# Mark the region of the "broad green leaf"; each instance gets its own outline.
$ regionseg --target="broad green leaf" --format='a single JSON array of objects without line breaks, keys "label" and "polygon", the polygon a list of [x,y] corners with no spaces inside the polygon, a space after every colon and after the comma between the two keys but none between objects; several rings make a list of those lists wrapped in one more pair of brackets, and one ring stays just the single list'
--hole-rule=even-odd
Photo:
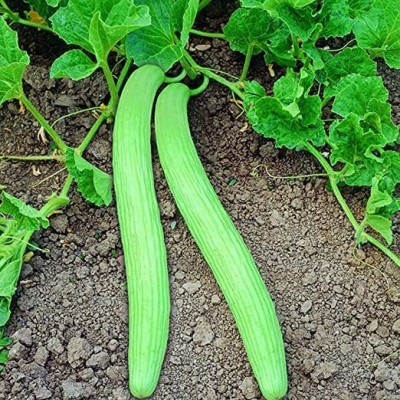
[{"label": "broad green leaf", "polygon": [[[181,1],[167,0],[162,1],[156,0],[138,0],[136,4],[144,4],[148,6],[150,10],[151,20],[151,25],[144,27],[129,34],[126,42],[127,52],[128,56],[132,56],[136,65],[140,66],[146,64],[154,64],[159,66],[165,71],[169,70],[173,65],[182,58],[183,50],[188,40],[190,30],[194,22],[195,12],[197,13],[198,1],[195,8],[194,0]],[[176,32],[180,33],[180,37],[176,36]]]},{"label": "broad green leaf", "polygon": [[275,139],[277,147],[286,147],[290,149],[300,149],[304,147],[305,142],[309,141],[318,146],[324,145],[325,137],[322,121],[318,121],[315,125],[305,126],[302,122],[301,118],[294,118],[292,114],[284,109],[282,104],[278,99],[271,97],[261,97],[257,102],[250,101],[245,97],[244,105],[249,120],[252,124],[254,129],[265,137]]},{"label": "broad green leaf", "polygon": [[353,20],[350,14],[351,14],[350,8],[347,0],[324,0],[321,10],[318,16],[318,20],[323,26],[321,36],[325,38],[334,37],[342,37],[350,33],[352,29],[353,24]]},{"label": "broad green leaf", "polygon": [[349,5],[350,9],[350,13],[353,19],[354,18],[361,15],[362,15],[367,12],[370,8],[374,0],[348,0]]},{"label": "broad green leaf", "polygon": [[396,185],[400,183],[400,154],[398,151],[390,150],[386,150],[380,154],[380,161],[381,159],[379,174],[382,178],[380,184],[385,184],[385,190],[390,191],[395,191]]},{"label": "broad green leaf", "polygon": [[392,224],[391,220],[387,218],[380,215],[368,214],[365,217],[365,223],[368,225],[382,236],[386,241],[389,245],[393,242],[392,228]]},{"label": "broad green leaf", "polygon": [[321,98],[317,95],[310,95],[312,96],[302,97],[298,100],[298,106],[302,117],[302,121],[303,125],[307,126],[311,125],[318,124],[321,117],[321,113],[322,103]]},{"label": "broad green leaf", "polygon": [[353,186],[371,186],[373,182],[374,177],[379,176],[380,178],[380,185],[385,185],[385,191],[393,191],[395,187],[399,183],[400,177],[400,155],[398,152],[389,150],[384,150],[379,157],[374,156],[368,152],[366,153],[366,157],[355,165],[353,165],[345,179],[346,184]]},{"label": "broad green leaf", "polygon": [[227,40],[232,50],[246,54],[250,46],[254,46],[253,54],[257,54],[268,48],[268,40],[273,31],[273,19],[267,11],[265,10],[254,8],[247,9],[239,8],[231,16],[223,31]]},{"label": "broad green leaf", "polygon": [[385,145],[386,141],[383,135],[377,134],[370,130],[366,132],[363,129],[360,124],[360,117],[354,113],[350,113],[343,121],[335,121],[330,128],[329,142],[332,147],[331,162],[334,166],[338,162],[349,164],[354,166],[358,163],[364,163],[366,158],[369,156],[369,152],[373,149],[381,147]]},{"label": "broad green leaf", "polygon": [[195,21],[197,15],[199,2],[198,0],[176,0],[173,6],[173,23],[175,31],[180,32],[180,40],[181,44],[185,45],[188,43],[190,31]]},{"label": "broad green leaf", "polygon": [[326,71],[323,70],[326,64],[332,57],[331,53],[327,51],[317,47],[314,41],[310,40],[302,44],[302,50],[311,58],[312,62],[312,67],[310,66],[315,72],[317,81],[321,83],[325,83],[327,76]]},{"label": "broad green leaf", "polygon": [[376,63],[370,59],[367,53],[363,49],[356,47],[352,48],[347,48],[338,53],[326,62],[325,67],[328,79],[333,82],[336,83],[342,78],[352,74],[358,74],[366,77],[375,75],[376,71]]},{"label": "broad green leaf", "polygon": [[286,3],[281,3],[276,9],[277,14],[287,25],[289,29],[294,35],[299,37],[303,41],[307,41],[310,37],[315,29],[320,29],[321,24],[315,20],[312,7],[308,7],[297,9],[291,6]]},{"label": "broad green leaf", "polygon": [[371,194],[368,200],[366,208],[366,212],[370,214],[376,214],[380,208],[383,208],[391,204],[393,200],[392,196],[387,192],[383,192],[379,190],[379,184],[378,186],[379,181],[375,178],[373,184],[371,188]]},{"label": "broad green leaf", "polygon": [[111,204],[112,198],[112,180],[110,176],[87,161],[71,149],[66,152],[66,164],[69,172],[75,179],[78,185],[78,190],[86,200],[98,206],[107,205]]},{"label": "broad green leaf", "polygon": [[89,76],[98,68],[98,64],[93,62],[87,55],[80,50],[74,49],[67,52],[54,61],[53,65],[51,66],[50,73],[51,78],[61,78],[68,77],[74,80],[77,80],[85,78]]},{"label": "broad green leaf", "polygon": [[365,217],[365,223],[371,227],[377,232],[384,237],[388,244],[392,244],[392,225],[391,218],[400,208],[400,202],[392,196],[394,188],[386,188],[389,190],[381,190],[382,179],[375,177],[372,182],[371,193],[366,206]]},{"label": "broad green leaf", "polygon": [[0,331],[0,350],[5,347],[10,345],[12,343],[12,339],[8,337],[4,337],[3,334],[2,335]]},{"label": "broad green leaf", "polygon": [[384,135],[387,141],[387,144],[395,143],[399,135],[399,128],[394,123],[392,119],[392,115],[391,105],[388,103],[376,100],[377,99],[371,99],[368,105],[366,112],[363,119],[365,124],[370,126],[370,128],[376,132]]},{"label": "broad green leaf", "polygon": [[121,0],[117,1],[107,0],[69,0],[67,6],[58,10],[50,19],[52,21],[54,32],[69,44],[77,45],[91,53],[95,54],[99,63],[106,63],[108,55],[112,48],[129,33],[139,28],[150,24],[150,18],[147,6],[137,6],[130,0]]},{"label": "broad green leaf", "polygon": [[9,319],[11,314],[10,307],[11,301],[17,285],[20,274],[22,263],[22,258],[21,258],[6,264],[0,271],[0,327],[5,325]]},{"label": "broad green leaf", "polygon": [[1,350],[0,353],[0,372],[5,368],[1,364],[6,364],[8,361],[8,351],[4,350]]},{"label": "broad green leaf", "polygon": [[3,191],[2,194],[2,202],[0,205],[0,213],[10,216],[17,222],[20,228],[27,230],[37,230],[41,227],[46,228],[49,226],[49,220],[38,211],[21,200]]},{"label": "broad green leaf", "polygon": [[247,54],[249,47],[253,47],[253,54],[257,54],[263,52],[265,53],[265,60],[267,64],[276,62],[281,65],[294,67],[296,61],[291,53],[292,44],[290,32],[286,25],[278,19],[271,17],[269,13],[265,10],[257,8],[250,8],[248,9],[240,8],[233,13],[223,30],[226,38],[232,50],[241,52],[243,54]]},{"label": "broad green leaf", "polygon": [[369,51],[372,57],[382,57],[391,68],[400,68],[400,8],[398,0],[376,0],[368,11],[358,16],[355,21],[354,28],[354,32],[359,46]]},{"label": "broad green leaf", "polygon": [[369,104],[372,99],[374,99],[380,102],[386,102],[388,99],[388,92],[384,85],[381,77],[371,76],[373,77],[367,77],[352,74],[344,78],[338,83],[337,90],[337,94],[333,104],[332,111],[344,117],[352,113],[362,117],[369,111]]},{"label": "broad green leaf", "polygon": [[299,73],[294,72],[290,70],[287,71],[286,75],[285,75],[275,82],[273,90],[276,98],[277,98],[285,104],[289,104],[295,101],[303,96],[307,96],[313,84],[314,80],[314,75],[309,71],[304,68],[302,68]]},{"label": "broad green leaf", "polygon": [[29,57],[26,52],[20,49],[18,43],[17,33],[10,28],[2,17],[0,17],[0,104],[8,100],[19,97],[22,92],[22,78],[26,68],[29,63]]},{"label": "broad green leaf", "polygon": [[279,65],[293,68],[296,64],[296,61],[292,53],[292,49],[293,45],[290,31],[286,24],[282,21],[276,18],[272,21],[272,32],[270,32],[267,43],[267,47],[264,49],[265,53],[264,59],[266,64],[274,63],[275,62]]}]

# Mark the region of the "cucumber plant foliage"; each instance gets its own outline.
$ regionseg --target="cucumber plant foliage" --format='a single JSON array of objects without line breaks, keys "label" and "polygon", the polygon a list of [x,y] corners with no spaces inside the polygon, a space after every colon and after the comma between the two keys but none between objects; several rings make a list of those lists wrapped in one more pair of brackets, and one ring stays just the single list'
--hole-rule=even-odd
[{"label": "cucumber plant foliage", "polygon": [[[331,189],[353,227],[356,244],[370,242],[400,267],[400,259],[390,248],[393,241],[392,217],[400,210],[398,187],[400,180],[399,128],[393,121],[388,90],[378,72],[377,63],[386,63],[389,68],[400,68],[400,8],[396,0],[241,0],[239,8],[231,14],[221,33],[203,32],[193,29],[198,13],[209,1],[189,0],[28,0],[25,14],[12,10],[6,0],[0,0],[0,105],[7,101],[19,100],[39,123],[50,138],[68,172],[64,186],[38,210],[3,192],[0,214],[0,331],[10,317],[11,299],[16,287],[25,251],[34,232],[49,225],[48,216],[68,203],[68,194],[72,183],[76,182],[79,190],[86,199],[98,206],[111,204],[111,177],[86,160],[83,154],[103,123],[112,119],[126,75],[132,62],[137,65],[156,64],[166,73],[179,62],[191,78],[201,74],[225,86],[242,102],[247,119],[258,134],[273,141],[277,147],[313,154],[326,174]],[[79,146],[73,149],[45,118],[25,93],[23,76],[30,61],[28,54],[19,47],[15,27],[18,23],[49,31],[72,47],[53,62],[50,72],[52,78],[84,79],[95,72],[103,75],[109,91],[108,102]],[[192,33],[225,40],[233,51],[244,54],[243,71],[238,79],[198,63],[187,50]],[[258,82],[264,79],[248,80],[247,75],[253,56],[262,57],[265,63],[265,74],[279,69],[279,78],[274,80],[272,90],[267,90]],[[356,218],[342,194],[345,187],[364,187],[369,191],[362,218]],[[10,343],[0,332],[0,370],[7,358],[5,347]],[[112,69],[116,58],[124,62],[119,74]],[[30,19],[29,10],[40,14],[40,22]]]}]

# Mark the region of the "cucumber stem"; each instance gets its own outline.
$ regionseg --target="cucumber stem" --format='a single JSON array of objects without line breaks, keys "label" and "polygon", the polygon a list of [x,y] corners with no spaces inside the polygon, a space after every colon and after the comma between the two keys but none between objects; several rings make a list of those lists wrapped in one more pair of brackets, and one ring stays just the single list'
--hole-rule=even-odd
[{"label": "cucumber stem", "polygon": [[194,80],[197,76],[196,72],[189,62],[185,56],[181,58],[180,62],[182,66],[186,72],[188,76],[191,80]]},{"label": "cucumber stem", "polygon": [[195,35],[203,37],[212,38],[225,39],[225,35],[222,33],[207,32],[195,29],[190,29],[190,33]]},{"label": "cucumber stem", "polygon": [[22,103],[30,112],[44,129],[55,143],[58,148],[65,153],[68,148],[67,144],[63,140],[54,129],[47,121],[42,115],[39,111],[30,101],[26,96],[24,92],[21,91],[19,99]]},{"label": "cucumber stem", "polygon": [[337,184],[337,175],[326,159],[323,156],[312,144],[307,142],[305,145],[306,148],[311,154],[315,156],[328,175],[329,181],[333,191],[336,198],[346,215],[348,219],[352,225],[356,233],[361,234],[361,238],[367,241],[376,247],[380,250],[393,261],[396,265],[400,267],[400,258],[380,241],[365,232],[360,231],[361,226],[356,219],[353,214],[345,200]]},{"label": "cucumber stem", "polygon": [[246,79],[247,75],[250,65],[251,61],[254,51],[254,45],[255,44],[251,43],[248,48],[246,55],[244,64],[242,72],[239,80],[240,82],[244,82]]},{"label": "cucumber stem", "polygon": [[97,119],[88,132],[79,146],[78,145],[77,151],[80,155],[82,154],[91,142],[97,132],[108,117],[107,113],[103,112]]},{"label": "cucumber stem", "polygon": [[206,6],[210,4],[212,0],[201,0],[199,4],[198,11],[199,12],[205,8]]},{"label": "cucumber stem", "polygon": [[132,58],[130,57],[128,58],[127,58],[123,67],[118,78],[116,86],[117,92],[119,93],[121,89],[127,75],[132,64]]},{"label": "cucumber stem", "polygon": [[72,116],[80,114],[86,112],[90,111],[99,110],[99,107],[97,106],[93,107],[79,110],[62,116],[57,119],[53,122],[52,122],[51,126],[54,127],[55,125],[56,124],[61,121]]},{"label": "cucumber stem", "polygon": [[2,155],[4,156],[0,156],[0,159],[18,160],[23,161],[63,161],[63,157],[61,156],[54,155],[46,156],[28,156],[8,155]]},{"label": "cucumber stem", "polygon": [[0,5],[4,10],[6,14],[10,17],[12,21],[20,24],[44,30],[51,32],[53,32],[52,28],[51,28],[46,24],[42,24],[31,21],[25,19],[20,17],[18,13],[11,10],[4,0],[0,0]]},{"label": "cucumber stem", "polygon": [[238,83],[231,82],[226,79],[215,73],[211,69],[204,67],[202,67],[196,63],[190,55],[184,49],[184,57],[194,70],[199,72],[211,79],[216,81],[229,88],[233,92],[241,99],[244,100],[244,95],[237,84]]},{"label": "cucumber stem", "polygon": [[164,81],[166,83],[174,83],[179,82],[185,78],[187,74],[185,69],[183,69],[177,76],[173,77],[166,77]]},{"label": "cucumber stem", "polygon": [[111,98],[110,104],[111,102],[113,106],[113,108],[112,112],[114,113],[114,108],[117,106],[119,99],[118,91],[110,68],[107,62],[103,62],[102,61],[101,66],[110,92]]},{"label": "cucumber stem", "polygon": [[198,87],[194,89],[190,90],[190,96],[196,96],[204,92],[208,86],[209,82],[209,78],[207,76],[203,76],[204,78],[202,84]]}]

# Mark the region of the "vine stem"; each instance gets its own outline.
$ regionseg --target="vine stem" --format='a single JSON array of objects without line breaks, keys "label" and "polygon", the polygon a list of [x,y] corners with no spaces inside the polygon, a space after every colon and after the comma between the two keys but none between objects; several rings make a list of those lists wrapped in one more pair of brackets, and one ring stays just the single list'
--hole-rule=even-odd
[{"label": "vine stem", "polygon": [[203,10],[206,6],[210,4],[212,0],[201,0],[199,4],[198,11],[199,11]]},{"label": "vine stem", "polygon": [[300,51],[298,39],[296,35],[293,34],[291,35],[293,44],[294,56],[297,58],[299,58]]},{"label": "vine stem", "polygon": [[198,36],[210,38],[214,38],[225,39],[225,35],[222,33],[207,32],[195,29],[190,29],[190,33]]},{"label": "vine stem", "polygon": [[117,81],[116,88],[118,93],[119,93],[121,89],[127,75],[132,64],[132,58],[130,57],[128,58],[127,58],[123,67],[120,73],[120,75]]},{"label": "vine stem", "polygon": [[[331,186],[336,198],[356,232],[360,232],[360,225],[354,216],[352,212],[346,202],[337,184],[337,175],[326,159],[323,156],[311,143],[306,143],[305,146],[308,151],[316,158],[327,173]],[[400,267],[400,258],[393,252],[389,249],[381,242],[372,236],[362,231],[361,238],[369,242],[380,250],[393,261],[396,265]]]},{"label": "vine stem", "polygon": [[[93,125],[79,146],[78,146],[77,151],[80,155],[84,152],[89,145],[99,129],[102,125],[108,118],[108,113],[104,111],[102,113]],[[132,58],[128,58],[126,61],[115,86],[117,93],[117,97],[119,91],[120,91],[131,66],[132,62]],[[107,109],[114,109],[117,105],[117,103],[114,103],[114,99],[112,97]]]},{"label": "vine stem", "polygon": [[73,182],[73,176],[70,174],[68,174],[65,182],[61,191],[60,196],[65,197],[69,196],[68,195],[68,193]]},{"label": "vine stem", "polygon": [[19,99],[35,118],[39,123],[46,131],[55,143],[60,150],[65,153],[68,148],[67,144],[63,140],[54,129],[47,121],[42,115],[39,111],[30,101],[23,92],[19,95]]},{"label": "vine stem", "polygon": [[111,98],[111,102],[115,108],[118,103],[119,99],[118,91],[113,77],[113,76],[112,72],[107,62],[103,63],[101,63],[101,67],[103,71],[110,92]]},{"label": "vine stem", "polygon": [[254,45],[255,44],[251,43],[248,48],[242,72],[239,80],[240,82],[244,82],[246,79],[248,71],[254,51]]},{"label": "vine stem", "polygon": [[4,8],[6,12],[14,22],[24,25],[28,26],[33,27],[51,32],[53,32],[51,28],[47,25],[38,23],[24,19],[19,17],[18,13],[15,12],[11,10],[4,0],[0,0],[0,5]]},{"label": "vine stem", "polygon": [[0,156],[0,159],[18,160],[23,161],[54,161],[54,160],[58,161],[62,161],[64,157],[60,156],[53,155],[47,156],[28,156],[8,155],[2,155],[4,156]]},{"label": "vine stem", "polygon": [[108,117],[107,113],[103,112],[97,119],[79,146],[78,145],[77,152],[80,154],[82,154],[91,142],[97,132]]},{"label": "vine stem", "polygon": [[184,57],[195,71],[201,73],[209,78],[214,80],[229,88],[233,92],[241,99],[244,100],[244,95],[238,87],[237,83],[231,82],[217,74],[208,68],[203,67],[199,66],[187,52],[188,51],[184,51]]}]

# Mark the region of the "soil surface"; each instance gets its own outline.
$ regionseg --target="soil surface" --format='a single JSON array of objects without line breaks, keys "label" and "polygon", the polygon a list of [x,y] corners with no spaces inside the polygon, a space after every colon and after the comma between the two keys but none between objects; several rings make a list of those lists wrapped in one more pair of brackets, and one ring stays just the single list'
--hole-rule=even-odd
[{"label": "soil surface", "polygon": [[[354,233],[334,197],[326,188],[326,179],[320,178],[287,180],[270,178],[261,167],[253,177],[253,168],[266,163],[271,174],[283,176],[319,172],[319,166],[308,154],[276,150],[272,143],[252,132],[226,89],[212,82],[209,89],[190,103],[189,114],[193,136],[211,182],[253,254],[277,307],[285,338],[290,385],[287,399],[324,400],[400,400],[400,272],[387,258],[370,246],[354,250]],[[36,235],[34,241],[47,252],[39,252],[24,266],[7,333],[15,339],[10,351],[11,360],[0,377],[0,400],[69,399],[125,400],[130,398],[127,381],[127,300],[122,253],[114,204],[108,208],[97,208],[86,203],[74,188],[71,195],[72,204],[61,213],[51,218],[52,227]],[[261,399],[232,317],[209,269],[189,233],[171,197],[155,153],[154,172],[169,259],[172,305],[169,346],[159,386],[152,399],[158,400],[229,399]],[[32,63],[24,79],[27,95],[50,121],[77,110],[98,105],[105,100],[107,89],[100,73],[80,83],[67,80],[52,81],[48,78],[50,64],[64,49],[46,33],[19,27],[23,46],[31,55]],[[61,165],[52,162],[29,163],[2,160],[0,164],[0,183],[6,185],[8,191],[37,206],[62,185],[65,175]],[[28,113],[21,114],[17,103],[13,101],[0,108],[0,154],[47,154],[49,147],[38,139],[39,126]],[[243,57],[234,53],[220,40],[194,39],[190,49],[199,63],[239,75]],[[105,125],[86,154],[88,160],[111,173],[111,128]],[[87,113],[61,120],[56,126],[68,143],[76,146],[95,119]],[[400,120],[400,90],[397,72],[381,66],[381,72],[390,91],[396,121]],[[217,0],[206,12],[198,27],[212,31],[221,29],[224,9]],[[366,200],[366,192],[348,189],[345,195],[356,214],[361,212]],[[261,61],[255,59],[251,75],[264,78],[264,85],[273,83]],[[393,250],[400,253],[400,223],[396,220]]]}]

